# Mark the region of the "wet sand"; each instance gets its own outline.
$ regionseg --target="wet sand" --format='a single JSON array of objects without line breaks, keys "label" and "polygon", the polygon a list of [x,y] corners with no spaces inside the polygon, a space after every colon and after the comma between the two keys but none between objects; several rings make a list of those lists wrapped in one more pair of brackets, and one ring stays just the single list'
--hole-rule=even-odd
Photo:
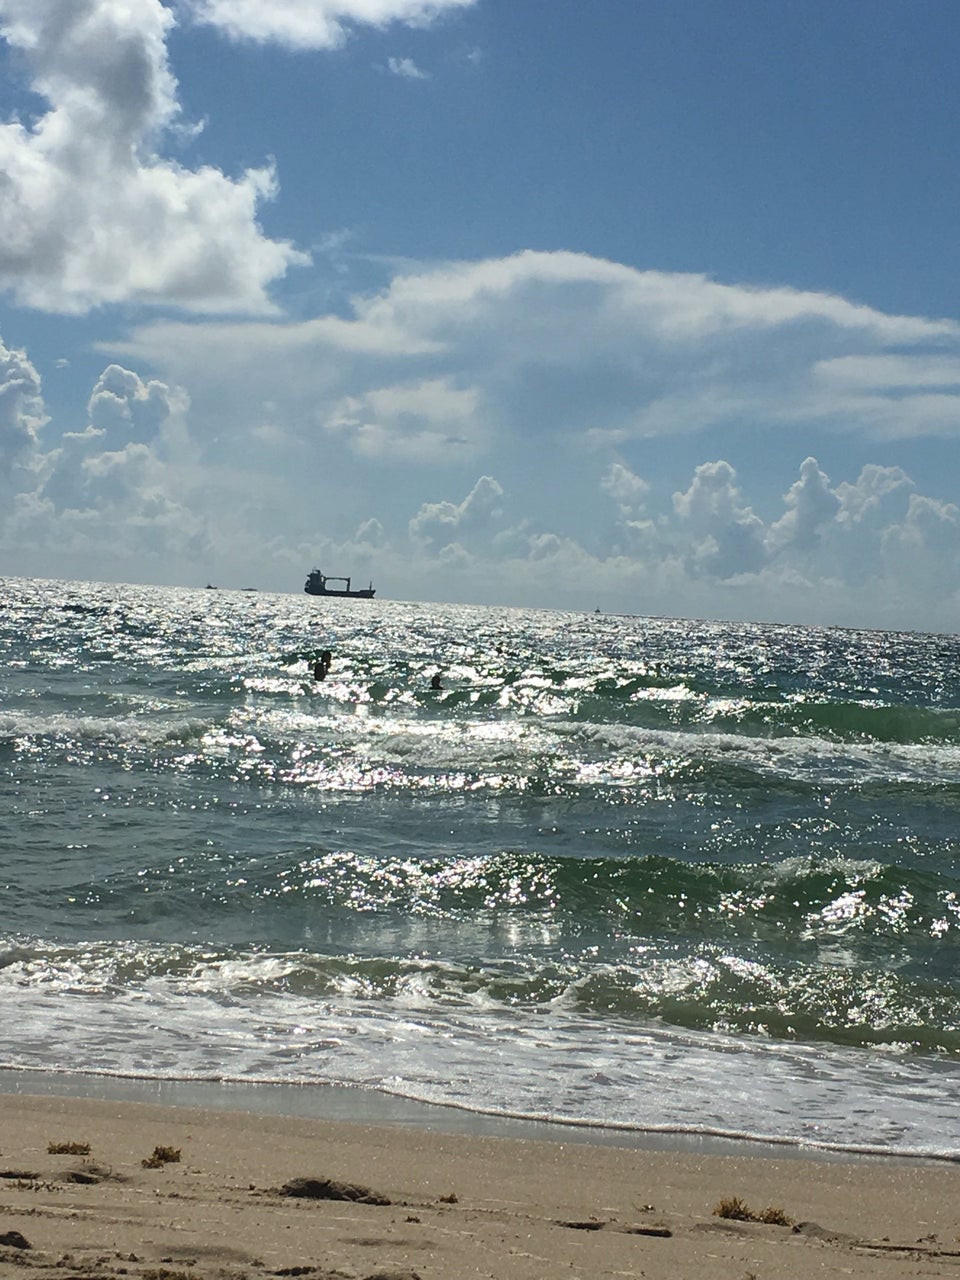
[{"label": "wet sand", "polygon": [[[838,1162],[769,1156],[699,1154],[440,1132],[410,1125],[382,1125],[72,1097],[0,1095],[0,1280],[125,1276],[133,1280],[253,1280],[273,1276],[303,1276],[310,1280],[445,1280],[468,1276],[531,1280],[553,1277],[709,1277],[714,1280],[803,1280],[808,1277],[960,1276],[960,1165],[887,1159]],[[713,1212],[722,1200],[738,1200],[752,1213],[778,1209],[789,1224],[723,1218]],[[50,1151],[73,1144],[90,1151]]]}]

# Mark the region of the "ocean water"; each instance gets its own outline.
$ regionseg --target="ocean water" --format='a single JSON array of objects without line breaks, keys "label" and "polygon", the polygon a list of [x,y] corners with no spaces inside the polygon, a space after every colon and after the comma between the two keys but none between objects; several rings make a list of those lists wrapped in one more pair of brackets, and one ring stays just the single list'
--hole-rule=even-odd
[{"label": "ocean water", "polygon": [[[470,1111],[624,1130],[733,1135],[839,1149],[960,1156],[960,641],[938,636],[227,592],[5,579],[0,610],[0,1068],[167,1080],[340,1084]],[[328,679],[314,682],[311,661],[325,647],[334,653]]]}]

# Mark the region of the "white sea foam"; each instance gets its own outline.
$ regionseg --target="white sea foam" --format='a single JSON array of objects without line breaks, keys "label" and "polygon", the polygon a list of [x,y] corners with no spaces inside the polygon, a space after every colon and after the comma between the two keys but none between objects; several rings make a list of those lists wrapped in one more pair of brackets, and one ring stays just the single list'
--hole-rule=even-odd
[{"label": "white sea foam", "polygon": [[428,971],[422,971],[389,1008],[367,998],[362,984],[353,979],[327,1001],[288,996],[265,1003],[242,991],[278,974],[274,964],[231,972],[198,970],[172,984],[155,978],[138,994],[75,984],[73,1000],[59,999],[32,982],[0,990],[0,1016],[19,1033],[5,1044],[0,1066],[101,1072],[155,1079],[229,1079],[248,1082],[346,1083],[393,1092],[418,1100],[495,1114],[601,1126],[722,1134],[890,1152],[919,1151],[960,1157],[956,1101],[960,1063],[814,1046],[776,1044],[664,1027],[592,1022],[554,1007],[533,1020],[513,1016],[484,997],[444,1010],[437,1006]]}]

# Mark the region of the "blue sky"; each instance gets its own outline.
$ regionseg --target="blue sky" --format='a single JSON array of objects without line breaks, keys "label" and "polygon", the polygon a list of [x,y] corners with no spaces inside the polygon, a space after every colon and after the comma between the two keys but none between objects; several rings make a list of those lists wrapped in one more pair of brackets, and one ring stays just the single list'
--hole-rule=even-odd
[{"label": "blue sky", "polygon": [[0,573],[299,591],[310,567],[374,582],[384,597],[949,630],[960,627],[958,199],[960,9],[948,0],[780,0],[175,0],[0,0]]}]

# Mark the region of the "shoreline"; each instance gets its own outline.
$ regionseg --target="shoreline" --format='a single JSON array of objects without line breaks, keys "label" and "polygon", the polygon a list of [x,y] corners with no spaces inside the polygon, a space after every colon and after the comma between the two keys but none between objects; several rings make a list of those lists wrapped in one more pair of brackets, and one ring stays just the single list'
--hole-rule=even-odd
[{"label": "shoreline", "polygon": [[298,1117],[311,1120],[418,1129],[445,1134],[678,1153],[832,1163],[885,1162],[960,1165],[958,1154],[850,1148],[782,1140],[668,1129],[642,1129],[521,1117],[432,1103],[353,1085],[327,1083],[293,1084],[167,1079],[0,1068],[0,1096],[57,1097],[136,1103],[219,1112],[239,1112],[257,1116]]},{"label": "shoreline", "polygon": [[[444,1280],[469,1275],[494,1280],[538,1280],[558,1274],[581,1280],[607,1275],[795,1280],[841,1274],[859,1280],[899,1280],[905,1276],[957,1276],[960,1271],[960,1167],[891,1160],[831,1161],[698,1153],[448,1132],[407,1124],[382,1124],[72,1096],[4,1093],[0,1103],[0,1280],[263,1280],[280,1275],[312,1280]],[[715,1213],[723,1202],[752,1212],[753,1218]]]}]

